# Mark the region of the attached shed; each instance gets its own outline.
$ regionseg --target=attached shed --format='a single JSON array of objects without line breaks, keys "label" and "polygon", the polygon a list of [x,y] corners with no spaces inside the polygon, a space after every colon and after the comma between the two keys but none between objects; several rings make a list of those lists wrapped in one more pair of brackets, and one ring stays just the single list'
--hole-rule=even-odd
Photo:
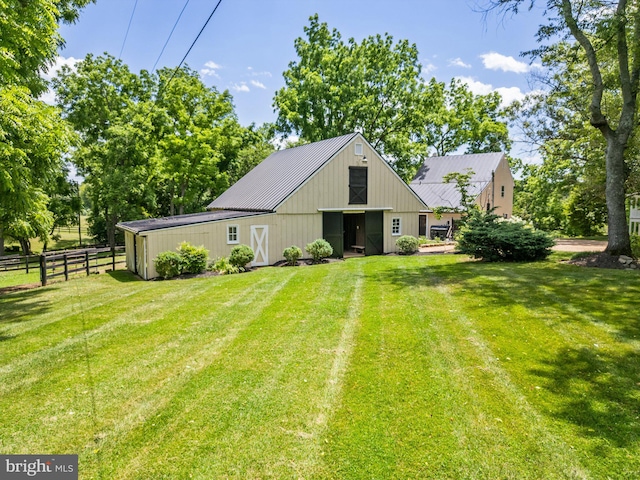
[{"label": "attached shed", "polygon": [[173,250],[183,241],[205,246],[210,252],[210,257],[227,256],[234,244],[249,244],[256,254],[253,265],[269,265],[283,259],[282,251],[293,244],[302,247],[318,238],[325,238],[333,247],[335,256],[342,257],[346,251],[357,251],[369,255],[396,252],[395,240],[403,234],[418,236],[418,213],[427,207],[418,196],[358,132],[273,153],[208,206],[210,212],[120,223],[119,227],[124,230],[129,269],[148,279],[158,276],[152,260],[162,251]]},{"label": "attached shed", "polygon": [[[455,182],[447,183],[442,180],[445,176],[452,173],[465,173],[472,171],[468,193],[475,197],[475,203],[483,209],[489,209],[495,207],[495,214],[508,218],[512,217],[514,181],[506,156],[502,153],[493,153],[473,154],[432,157],[426,159],[410,184],[412,188],[429,208],[420,214],[420,236],[427,236],[438,227],[453,226],[454,222],[460,219],[461,197]],[[445,211],[441,218],[437,218],[434,211],[439,208]]]}]

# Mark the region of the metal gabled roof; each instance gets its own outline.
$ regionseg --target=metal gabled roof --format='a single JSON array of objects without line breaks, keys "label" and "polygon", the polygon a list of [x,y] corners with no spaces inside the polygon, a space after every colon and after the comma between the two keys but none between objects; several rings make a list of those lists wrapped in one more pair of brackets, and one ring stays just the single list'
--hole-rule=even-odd
[{"label": "metal gabled roof", "polygon": [[147,231],[178,227],[223,220],[227,220],[262,214],[265,212],[258,212],[236,211],[225,210],[223,211],[203,212],[199,213],[179,215],[158,218],[154,218],[125,222],[121,222],[116,225],[119,228],[136,234]]},{"label": "metal gabled roof", "polygon": [[210,209],[221,209],[273,211],[301,185],[347,145],[358,133],[351,134],[341,136],[275,152],[263,161],[222,194],[207,207]]},{"label": "metal gabled roof", "polygon": [[440,207],[461,208],[461,194],[457,191],[455,182],[449,183],[443,183],[443,177],[448,174],[456,172],[465,174],[469,169],[474,172],[471,178],[468,193],[477,197],[491,181],[494,173],[504,156],[502,152],[493,153],[471,154],[430,157],[425,160],[410,184],[412,188],[430,208]]}]

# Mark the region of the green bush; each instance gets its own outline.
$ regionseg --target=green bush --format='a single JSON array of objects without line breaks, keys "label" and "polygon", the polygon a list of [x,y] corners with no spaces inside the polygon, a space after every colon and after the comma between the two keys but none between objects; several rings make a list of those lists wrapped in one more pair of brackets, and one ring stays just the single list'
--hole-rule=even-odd
[{"label": "green bush", "polygon": [[240,272],[240,270],[237,266],[230,264],[228,257],[221,257],[212,262],[209,266],[209,270],[215,271],[222,275],[227,274],[235,274]]},{"label": "green bush", "polygon": [[229,258],[229,262],[233,265],[237,267],[240,271],[244,271],[246,265],[250,262],[254,260],[254,252],[249,246],[241,244],[236,246],[232,248]]},{"label": "green bush", "polygon": [[306,245],[305,249],[312,257],[314,262],[317,263],[321,261],[324,258],[331,256],[333,253],[333,249],[327,241],[323,239],[317,239],[314,241]]},{"label": "green bush", "polygon": [[400,250],[401,254],[410,255],[416,253],[418,250],[419,245],[419,241],[417,238],[410,235],[403,235],[396,240],[396,245]]},{"label": "green bush", "polygon": [[208,257],[208,251],[202,246],[196,247],[187,242],[182,242],[178,248],[178,252],[181,259],[181,273],[185,273],[198,274],[203,272],[206,270]]},{"label": "green bush", "polygon": [[287,260],[287,264],[291,266],[295,266],[298,260],[302,255],[302,249],[294,245],[284,249],[283,254],[284,258]]},{"label": "green bush", "polygon": [[154,260],[156,271],[162,278],[167,279],[173,278],[181,273],[181,258],[178,253],[171,251],[160,252]]},{"label": "green bush", "polygon": [[640,235],[635,234],[631,234],[630,238],[631,244],[632,254],[636,259],[640,259]]},{"label": "green bush", "polygon": [[498,261],[530,261],[544,259],[551,253],[550,249],[555,242],[547,233],[533,229],[520,222],[503,221],[496,215],[491,212],[486,213],[479,211],[471,212],[466,224],[460,230],[456,238],[458,242],[457,248],[460,252],[482,260],[493,262]]}]

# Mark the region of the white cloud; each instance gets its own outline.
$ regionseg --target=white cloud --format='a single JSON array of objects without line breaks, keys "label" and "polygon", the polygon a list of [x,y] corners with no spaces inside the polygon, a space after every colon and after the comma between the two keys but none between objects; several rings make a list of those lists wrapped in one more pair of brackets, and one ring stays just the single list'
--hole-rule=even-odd
[{"label": "white cloud", "polygon": [[471,77],[455,77],[459,80],[466,84],[473,93],[477,95],[486,95],[495,91],[501,95],[502,99],[502,106],[506,106],[510,104],[514,101],[520,101],[525,97],[525,93],[523,93],[519,87],[502,87],[494,88],[491,84],[487,84],[476,80]]},{"label": "white cloud", "polygon": [[41,76],[47,80],[50,80],[57,75],[62,66],[68,66],[72,71],[76,71],[76,64],[82,60],[72,57],[64,58],[66,57],[57,56],[53,65],[48,68],[47,72],[41,72]]},{"label": "white cloud", "polygon": [[510,104],[516,101],[520,101],[524,99],[525,95],[518,87],[501,87],[494,89],[502,96],[502,105],[505,106]]},{"label": "white cloud", "polygon": [[249,76],[255,77],[262,76],[266,77],[271,78],[272,76],[271,72],[267,71],[255,71],[254,72],[253,67],[248,67],[246,68],[250,71]]},{"label": "white cloud", "polygon": [[251,80],[250,83],[254,86],[258,88],[265,89],[266,89],[266,86],[262,83],[256,80]]},{"label": "white cloud", "polygon": [[494,91],[492,84],[487,84],[477,81],[471,77],[466,77],[462,76],[455,78],[468,85],[471,92],[477,95],[486,95]]},{"label": "white cloud", "polygon": [[459,57],[454,59],[449,60],[448,66],[452,66],[464,68],[471,68],[471,65],[466,63],[460,58]]},{"label": "white cloud", "polygon": [[438,69],[437,68],[434,64],[433,64],[427,61],[425,65],[422,66],[422,70],[425,74],[429,74]]},{"label": "white cloud", "polygon": [[204,64],[204,69],[203,67],[200,71],[201,75],[206,76],[212,76],[217,78],[221,78],[220,77],[216,71],[224,67],[212,61],[208,61]]},{"label": "white cloud", "polygon": [[237,92],[250,92],[250,88],[247,86],[246,82],[242,82],[239,84],[233,84],[231,85],[231,89]]},{"label": "white cloud", "polygon": [[525,73],[539,66],[538,64],[531,65],[517,60],[511,56],[507,56],[494,52],[483,54],[479,56],[483,61],[485,68],[492,70],[501,70],[505,72]]}]

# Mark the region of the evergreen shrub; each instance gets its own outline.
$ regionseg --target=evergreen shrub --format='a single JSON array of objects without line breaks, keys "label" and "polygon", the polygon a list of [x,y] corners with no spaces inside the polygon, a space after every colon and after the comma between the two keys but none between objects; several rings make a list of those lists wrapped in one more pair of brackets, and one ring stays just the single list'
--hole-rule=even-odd
[{"label": "evergreen shrub", "polygon": [[302,255],[302,250],[297,246],[294,245],[284,249],[283,254],[284,258],[287,260],[287,264],[291,266],[295,266],[298,260]]},{"label": "evergreen shrub", "polygon": [[403,235],[396,240],[396,245],[400,250],[400,254],[410,255],[415,253],[418,251],[419,243],[419,239],[410,235]]},{"label": "evergreen shrub", "polygon": [[550,248],[554,245],[553,239],[546,233],[532,228],[521,222],[505,221],[491,212],[484,212],[475,209],[470,215],[466,223],[460,230],[456,238],[458,251],[478,259],[491,262],[502,261],[531,261],[545,259],[551,252]]},{"label": "evergreen shrub", "polygon": [[253,261],[255,256],[253,250],[249,246],[242,244],[233,247],[230,254],[229,258],[229,262],[233,265],[237,267],[240,271],[244,271],[246,266],[249,262]]},{"label": "evergreen shrub", "polygon": [[323,259],[332,255],[333,253],[333,249],[327,241],[323,239],[316,239],[316,240],[306,245],[305,249],[312,257],[314,262],[317,263]]}]

